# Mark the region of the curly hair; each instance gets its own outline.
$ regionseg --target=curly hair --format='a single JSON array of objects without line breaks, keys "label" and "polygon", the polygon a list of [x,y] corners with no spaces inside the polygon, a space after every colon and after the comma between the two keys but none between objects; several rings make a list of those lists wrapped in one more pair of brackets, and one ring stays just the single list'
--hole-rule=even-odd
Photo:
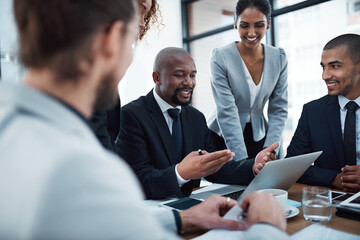
[{"label": "curly hair", "polygon": [[161,14],[159,10],[159,6],[157,2],[157,0],[152,0],[152,4],[150,9],[149,11],[146,15],[144,19],[145,25],[141,30],[140,28],[139,40],[142,40],[143,38],[146,34],[149,29],[150,29],[151,25],[155,25],[155,24],[159,25],[159,18],[161,18]]}]

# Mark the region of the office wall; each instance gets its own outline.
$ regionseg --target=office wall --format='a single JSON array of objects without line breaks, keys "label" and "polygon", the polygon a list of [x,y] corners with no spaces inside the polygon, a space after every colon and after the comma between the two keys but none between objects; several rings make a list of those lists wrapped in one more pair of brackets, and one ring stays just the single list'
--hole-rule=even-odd
[{"label": "office wall", "polygon": [[[182,47],[181,6],[180,1],[174,0],[159,0],[160,9],[162,17],[162,23],[160,26],[150,30],[149,34],[140,42],[134,51],[134,60],[127,72],[125,76],[119,84],[119,90],[123,105],[128,102],[137,98],[141,95],[146,94],[153,86],[153,82],[151,77],[152,73],[152,65],[155,57],[158,51],[165,47],[172,46]],[[2,81],[20,82],[23,74],[23,70],[20,65],[8,58],[10,56],[16,56],[17,46],[16,27],[13,19],[12,6],[12,0],[0,0],[0,46],[2,56],[1,65]]]},{"label": "office wall", "polygon": [[162,24],[164,25],[159,26],[160,29],[155,28],[151,29],[149,33],[143,41],[139,42],[139,44],[136,48],[133,62],[119,85],[119,89],[122,105],[124,105],[129,102],[138,98],[139,96],[144,95],[153,88],[154,84],[152,78],[152,69],[154,60],[157,53],[162,49],[169,46],[176,47],[182,47],[181,9],[181,4],[180,0],[159,0],[160,9],[162,17]]}]

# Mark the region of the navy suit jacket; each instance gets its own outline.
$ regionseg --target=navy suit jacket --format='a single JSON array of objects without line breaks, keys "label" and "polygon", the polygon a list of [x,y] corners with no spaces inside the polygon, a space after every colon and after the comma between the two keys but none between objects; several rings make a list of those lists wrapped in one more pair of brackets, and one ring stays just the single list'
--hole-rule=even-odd
[{"label": "navy suit jacket", "polygon": [[299,182],[312,185],[320,185],[330,187],[332,181],[345,165],[344,152],[340,119],[340,108],[337,96],[327,95],[319,99],[305,104],[296,130],[291,142],[287,150],[287,157],[313,152],[322,150],[323,152],[315,162],[302,176],[299,180]]},{"label": "navy suit jacket", "polygon": [[[199,186],[200,180],[192,180],[185,184],[180,189],[175,172],[175,165],[178,163],[176,159],[169,129],[165,119],[153,95],[152,90],[146,95],[122,107],[121,117],[120,132],[116,142],[116,147],[118,152],[131,166],[140,180],[144,189],[147,199],[160,199],[170,197],[182,197],[190,195],[193,188]],[[201,149],[211,152],[214,150],[209,132],[204,115],[194,108],[190,106],[182,107],[180,116],[183,130],[184,142],[184,157],[191,152]],[[213,182],[232,184],[248,184],[254,177],[252,170],[254,159],[241,162],[231,161],[223,166],[218,172],[207,177],[206,179]]]}]

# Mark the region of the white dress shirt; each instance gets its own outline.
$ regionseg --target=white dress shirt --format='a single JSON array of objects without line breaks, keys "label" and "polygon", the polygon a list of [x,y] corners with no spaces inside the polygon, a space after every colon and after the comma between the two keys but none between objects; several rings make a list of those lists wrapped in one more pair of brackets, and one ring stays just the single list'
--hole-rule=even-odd
[{"label": "white dress shirt", "polygon": [[[156,93],[155,88],[153,90],[153,94],[156,101],[160,108],[167,123],[170,132],[172,135],[172,128],[173,120],[170,115],[169,115],[167,110],[169,109],[173,109],[174,107],[169,104],[165,101]],[[175,172],[177,177],[177,180],[180,188],[183,184],[184,184],[191,180],[186,180],[181,177],[177,170],[178,163],[175,168]],[[181,113],[181,106],[176,106],[180,111]]]},{"label": "white dress shirt", "polygon": [[[342,139],[344,139],[344,134],[345,120],[347,112],[347,110],[345,106],[350,100],[341,95],[338,96],[338,100],[340,107],[340,115],[341,125],[342,135]],[[356,128],[355,126],[356,132],[356,159],[357,165],[360,165],[360,109],[359,107],[356,111]],[[355,102],[360,106],[360,97],[356,98],[358,99],[352,100]]]}]

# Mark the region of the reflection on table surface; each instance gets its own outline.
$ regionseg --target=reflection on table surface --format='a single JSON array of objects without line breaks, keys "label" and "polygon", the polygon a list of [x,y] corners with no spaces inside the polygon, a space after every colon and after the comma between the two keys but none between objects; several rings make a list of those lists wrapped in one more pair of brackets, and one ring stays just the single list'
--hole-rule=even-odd
[{"label": "reflection on table surface", "polygon": [[[360,235],[360,222],[353,220],[339,217],[335,215],[336,211],[336,207],[333,207],[333,214],[332,218],[329,222],[322,224],[328,227],[346,232]],[[306,221],[303,216],[302,208],[300,206],[300,213],[295,217],[288,219],[288,223],[286,232],[289,234],[292,234],[312,224]],[[301,184],[295,183],[289,190],[289,199],[295,200],[301,202],[302,194],[302,188],[308,185]]]},{"label": "reflection on table surface", "polygon": [[[336,211],[336,207],[333,207],[333,215],[330,221],[326,223],[323,223],[323,225],[334,229],[354,234],[360,235],[360,222],[355,220],[339,217],[335,215]],[[287,218],[287,227],[286,232],[291,235],[311,225],[312,223],[306,221],[303,216],[302,208],[299,206],[299,214],[291,218]],[[288,190],[288,198],[296,201],[301,202],[302,196],[302,188],[308,185],[296,183]],[[183,236],[186,239],[190,239],[200,235],[205,232],[194,234],[187,234]]]}]

